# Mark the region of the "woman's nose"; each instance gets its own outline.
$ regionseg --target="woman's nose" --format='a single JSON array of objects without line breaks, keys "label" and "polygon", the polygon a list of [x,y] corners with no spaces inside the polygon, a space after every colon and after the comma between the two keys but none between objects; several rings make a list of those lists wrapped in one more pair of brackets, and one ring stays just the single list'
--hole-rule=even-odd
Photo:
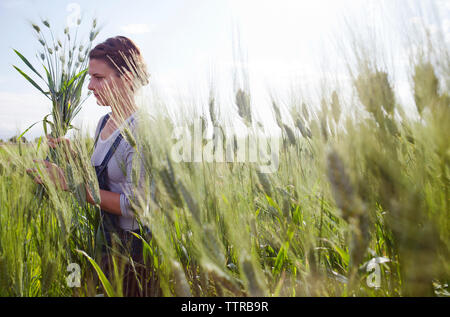
[{"label": "woman's nose", "polygon": [[90,78],[89,80],[88,89],[94,92],[95,92],[97,84],[95,80],[93,79],[95,78]]}]

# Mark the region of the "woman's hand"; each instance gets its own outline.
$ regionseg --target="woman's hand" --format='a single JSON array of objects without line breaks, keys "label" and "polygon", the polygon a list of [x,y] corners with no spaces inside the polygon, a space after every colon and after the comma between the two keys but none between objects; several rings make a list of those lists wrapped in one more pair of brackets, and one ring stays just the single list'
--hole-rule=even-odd
[{"label": "woman's hand", "polygon": [[47,142],[50,148],[57,148],[58,145],[63,144],[63,146],[67,146],[68,150],[71,154],[72,157],[76,157],[76,152],[72,149],[71,145],[70,140],[64,137],[54,138],[50,135],[47,135]]},{"label": "woman's hand", "polygon": [[95,203],[92,195],[87,185],[85,183],[86,195],[86,201],[90,204],[95,205]]},{"label": "woman's hand", "polygon": [[[34,160],[35,163],[44,163],[45,168],[43,172],[48,174],[50,179],[57,188],[67,191],[69,190],[63,171],[60,167],[55,164],[45,160],[38,161]],[[34,179],[35,183],[44,184],[43,180],[39,175],[33,175],[38,172],[36,168],[26,170],[30,175],[35,176]]]},{"label": "woman's hand", "polygon": [[[120,198],[121,194],[100,189],[99,194],[100,201],[98,204],[101,209],[115,215],[122,216],[121,206],[120,205]],[[89,204],[98,205],[94,200],[92,195],[87,185],[85,185],[86,193],[86,200]]]}]

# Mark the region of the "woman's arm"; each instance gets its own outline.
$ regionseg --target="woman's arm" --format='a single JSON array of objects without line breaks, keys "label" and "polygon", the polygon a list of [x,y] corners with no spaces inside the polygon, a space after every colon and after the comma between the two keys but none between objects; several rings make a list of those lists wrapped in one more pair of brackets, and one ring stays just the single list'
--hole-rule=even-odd
[{"label": "woman's arm", "polygon": [[[145,196],[145,178],[146,172],[144,168],[143,161],[136,156],[136,150],[127,143],[125,147],[120,153],[120,159],[122,163],[121,172],[124,173],[125,178],[123,183],[121,183],[121,193],[110,192],[105,190],[100,190],[100,206],[104,210],[121,216],[127,218],[131,218],[135,217],[135,204],[138,203],[138,198],[141,198]],[[133,180],[132,175],[135,175],[139,175],[139,179],[137,185]],[[111,202],[103,203],[105,199],[111,199]],[[126,170],[122,170],[123,166]],[[136,164],[135,168],[132,167]]]},{"label": "woman's arm", "polygon": [[[120,199],[121,194],[108,191],[104,190],[100,190],[100,207],[101,209],[116,215],[122,216],[121,206]],[[35,160],[36,163],[44,163],[46,172],[48,173],[50,179],[53,183],[63,191],[67,191],[69,190],[64,174],[63,170],[55,164],[44,160],[39,161]],[[27,173],[33,175],[36,183],[45,184],[39,175],[35,175],[37,172],[36,168],[30,168],[32,169],[27,169]],[[91,204],[96,205],[91,194],[87,187],[85,185],[87,202]]]},{"label": "woman's arm", "polygon": [[[116,215],[121,216],[122,216],[121,206],[120,205],[120,193],[117,193],[100,189],[100,208],[103,210]],[[87,202],[93,205],[95,205],[95,203],[91,194],[89,190],[86,187],[86,192]]]},{"label": "woman's arm", "polygon": [[[103,210],[113,214],[128,218],[129,217],[135,217],[135,213],[131,201],[136,202],[135,199],[141,195],[144,195],[145,191],[145,175],[144,162],[139,158],[137,163],[139,178],[138,184],[134,184],[132,179],[133,171],[133,164],[136,154],[136,150],[127,143],[125,143],[125,147],[120,149],[120,158],[122,166],[120,170],[124,173],[125,179],[121,186],[121,193],[118,193],[100,189],[100,208]],[[95,204],[91,195],[86,185],[87,201],[91,204]],[[125,171],[121,170],[125,165]],[[118,151],[115,153],[119,153],[119,149]]]}]

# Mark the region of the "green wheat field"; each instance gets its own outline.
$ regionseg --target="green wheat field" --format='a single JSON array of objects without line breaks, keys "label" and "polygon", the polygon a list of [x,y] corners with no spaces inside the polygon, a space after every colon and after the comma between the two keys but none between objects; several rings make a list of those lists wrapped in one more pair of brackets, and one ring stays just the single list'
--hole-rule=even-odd
[{"label": "green wheat field", "polygon": [[[450,171],[450,93],[450,61],[448,49],[423,43],[421,53],[411,58],[408,68],[414,102],[412,107],[402,104],[393,86],[391,70],[364,54],[358,54],[350,73],[353,98],[345,98],[331,84],[312,102],[302,101],[301,95],[284,105],[275,97],[270,101],[279,132],[278,169],[272,173],[262,173],[255,162],[176,162],[171,155],[175,141],[172,137],[175,124],[165,113],[156,114],[152,120],[144,115],[137,135],[124,131],[125,139],[133,145],[140,158],[147,173],[142,195],[135,202],[135,211],[140,223],[151,228],[152,236],[140,235],[144,242],[144,257],[151,276],[140,280],[140,285],[150,285],[147,296],[374,296],[378,297],[419,296],[450,296],[450,214],[449,201]],[[106,279],[97,265],[96,230],[99,220],[99,209],[87,204],[81,188],[86,183],[96,193],[98,186],[90,158],[94,139],[85,131],[78,131],[71,139],[76,157],[64,145],[52,152],[52,157],[65,170],[71,192],[62,192],[45,179],[44,187],[33,182],[25,169],[38,166],[33,160],[46,158],[49,150],[44,138],[31,143],[17,141],[0,145],[0,296],[122,296],[122,274],[119,266],[111,279]],[[186,116],[182,122],[192,133],[195,120],[200,120],[202,129],[226,126],[218,110],[219,106],[212,92],[203,114]],[[251,93],[241,86],[230,99],[246,127],[251,131],[265,131],[252,116]],[[233,145],[239,142],[230,135],[224,135]],[[71,270],[73,262],[79,270]],[[285,120],[287,112],[292,120]]]}]

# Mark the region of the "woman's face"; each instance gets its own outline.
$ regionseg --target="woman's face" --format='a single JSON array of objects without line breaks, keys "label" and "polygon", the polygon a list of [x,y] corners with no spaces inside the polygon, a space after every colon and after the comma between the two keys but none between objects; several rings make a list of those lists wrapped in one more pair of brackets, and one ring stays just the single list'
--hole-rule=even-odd
[{"label": "woman's face", "polygon": [[115,101],[111,99],[119,100],[130,93],[130,89],[123,78],[117,75],[117,72],[101,59],[91,59],[89,62],[89,68],[88,73],[90,77],[88,89],[92,91],[97,100],[97,104],[104,106],[111,106]]}]

